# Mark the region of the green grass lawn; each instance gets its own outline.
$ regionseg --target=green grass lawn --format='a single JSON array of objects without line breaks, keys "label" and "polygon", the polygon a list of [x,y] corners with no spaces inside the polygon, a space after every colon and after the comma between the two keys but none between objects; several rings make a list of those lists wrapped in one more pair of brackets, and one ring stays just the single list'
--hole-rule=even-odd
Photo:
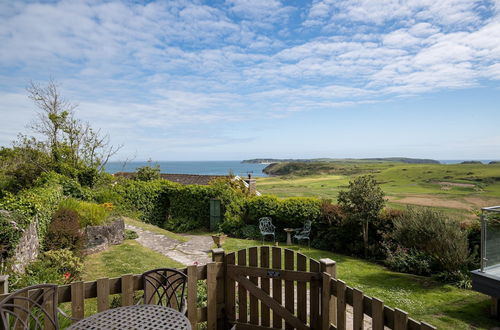
[{"label": "green grass lawn", "polygon": [[[358,288],[366,294],[383,300],[387,306],[400,308],[408,312],[412,318],[430,323],[441,329],[467,329],[476,328],[487,329],[498,325],[498,323],[489,317],[489,297],[470,290],[464,290],[450,285],[446,285],[435,281],[430,278],[401,273],[393,272],[382,266],[371,262],[326,251],[293,245],[289,248],[299,251],[309,257],[318,260],[322,258],[329,258],[337,262],[337,276],[350,286]],[[227,253],[254,246],[260,246],[262,242],[258,241],[228,238],[222,246]]]}]

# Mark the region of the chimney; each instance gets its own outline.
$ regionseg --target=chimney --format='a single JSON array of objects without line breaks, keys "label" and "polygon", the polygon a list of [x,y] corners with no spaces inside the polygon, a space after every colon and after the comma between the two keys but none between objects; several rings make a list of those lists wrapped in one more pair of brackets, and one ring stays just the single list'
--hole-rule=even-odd
[{"label": "chimney", "polygon": [[255,195],[256,193],[256,179],[254,179],[252,178],[250,173],[249,172],[248,176],[249,177],[243,180],[248,184],[249,192],[251,195]]}]

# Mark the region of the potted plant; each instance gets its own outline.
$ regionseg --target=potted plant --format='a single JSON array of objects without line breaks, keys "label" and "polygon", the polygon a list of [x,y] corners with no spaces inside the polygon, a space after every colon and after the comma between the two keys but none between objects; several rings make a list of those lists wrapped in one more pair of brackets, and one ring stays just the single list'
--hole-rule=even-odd
[{"label": "potted plant", "polygon": [[222,232],[220,232],[216,234],[211,235],[214,242],[217,246],[219,248],[221,248],[222,245],[227,236]]}]

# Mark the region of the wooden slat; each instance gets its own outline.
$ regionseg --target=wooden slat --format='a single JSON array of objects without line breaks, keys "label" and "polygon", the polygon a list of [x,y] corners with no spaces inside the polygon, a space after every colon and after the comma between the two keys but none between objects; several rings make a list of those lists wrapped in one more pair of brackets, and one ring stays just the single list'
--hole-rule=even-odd
[{"label": "wooden slat", "polygon": [[275,313],[286,320],[287,323],[291,324],[291,326],[297,329],[302,330],[308,330],[309,328],[301,321],[297,318],[284,307],[256,286],[245,277],[240,274],[237,279],[240,285],[246,288],[249,292],[268,305],[273,311]]},{"label": "wooden slat", "polygon": [[253,325],[240,323],[239,322],[235,322],[234,325],[236,326],[230,329],[241,330],[280,330],[282,329],[272,328],[270,327]]},{"label": "wooden slat", "polygon": [[58,298],[57,297],[57,290],[56,292],[55,298],[51,288],[50,290],[44,290],[43,297],[43,306],[44,310],[48,312],[48,318],[45,314],[44,319],[44,330],[54,330],[55,328],[54,323],[52,322],[58,323],[57,312],[57,310],[53,307],[57,306],[57,300],[55,301],[53,300]]},{"label": "wooden slat", "polygon": [[383,313],[384,309],[384,302],[376,298],[372,298],[372,329],[375,330],[384,330],[384,317]]},{"label": "wooden slat", "polygon": [[109,293],[110,289],[109,284],[109,279],[107,278],[101,278],[96,281],[97,283],[97,312],[101,312],[107,310],[109,307]]},{"label": "wooden slat", "polygon": [[[332,278],[336,278],[336,262],[328,258],[322,258],[324,259],[320,259],[321,272],[325,272],[329,274]],[[337,315],[336,308],[336,297],[333,295],[331,295],[329,305],[330,303],[330,313],[329,311],[330,318],[330,322],[336,325],[337,323],[336,319]]]},{"label": "wooden slat", "polygon": [[[307,322],[307,302],[306,304],[307,296],[307,284],[304,282],[297,282],[297,315],[299,319],[305,323]],[[308,258],[303,254],[297,253],[297,271],[306,271],[307,267],[306,263]]]},{"label": "wooden slat", "polygon": [[278,278],[282,280],[308,282],[312,280],[321,280],[321,276],[319,272],[309,272],[288,270],[278,269],[274,269],[274,265],[271,269],[256,268],[244,266],[234,265],[228,265],[228,269],[230,269],[232,274],[237,275],[255,276],[257,277],[270,278],[274,279]]},{"label": "wooden slat", "polygon": [[207,328],[213,330],[217,328],[217,275],[218,269],[217,264],[212,262],[207,264]]},{"label": "wooden slat", "polygon": [[134,300],[133,275],[131,274],[126,274],[121,277],[121,287],[122,295],[121,299],[122,303],[122,306],[129,306],[134,304]]},{"label": "wooden slat", "polygon": [[[247,317],[247,292],[244,288],[239,285],[238,286],[238,321],[243,323],[247,323],[248,318]],[[242,265],[245,266],[247,261],[246,258],[246,250],[242,250],[238,251],[238,265]]]},{"label": "wooden slat", "polygon": [[[272,296],[275,301],[281,305],[282,301],[282,281],[279,279],[272,279]],[[272,267],[275,269],[282,269],[282,264],[281,259],[282,249],[278,247],[272,247]],[[282,327],[282,319],[278,313],[273,309],[273,327],[281,329]]]},{"label": "wooden slat", "polygon": [[[259,303],[258,299],[254,296],[250,294],[250,323],[253,324],[259,324],[259,311],[258,309]],[[249,266],[254,267],[258,267],[258,258],[257,247],[251,247],[253,248],[249,248]],[[256,285],[258,285],[258,277],[252,276],[250,276],[250,281]]]},{"label": "wooden slat", "polygon": [[407,328],[408,318],[408,314],[405,312],[401,310],[396,308],[394,311],[394,330],[406,330]]},{"label": "wooden slat", "polygon": [[[261,302],[260,301],[261,319],[261,325],[268,327],[270,326],[270,311],[268,306]],[[268,246],[262,246],[260,249],[260,257],[261,259],[260,264],[263,269],[269,268],[269,259],[270,255]],[[265,278],[261,277],[260,279],[261,283],[261,287],[264,292],[268,294],[270,293],[270,282],[269,278]]]},{"label": "wooden slat", "polygon": [[82,319],[84,316],[84,283],[80,281],[81,282],[75,282],[71,284],[71,300],[72,318],[78,320]]},{"label": "wooden slat", "polygon": [[190,322],[193,329],[197,329],[197,321],[198,317],[197,312],[197,289],[198,273],[196,265],[192,265],[187,267],[187,277],[188,275],[187,288],[188,292],[187,297],[187,304],[188,318]]},{"label": "wooden slat", "polygon": [[[18,293],[18,299],[13,299],[14,306],[15,305],[20,307],[18,308],[14,308],[14,312],[17,316],[18,314],[18,319],[16,319],[14,324],[10,324],[17,330],[21,330],[25,329],[28,321],[28,312],[26,312],[30,309],[30,305],[28,300],[22,298],[27,298],[28,296],[28,292]],[[0,322],[2,322],[1,318]]]},{"label": "wooden slat", "polygon": [[[320,314],[319,309],[319,300],[320,298],[318,281],[311,281],[310,286],[310,320],[312,329],[319,329],[321,326]],[[320,264],[316,260],[310,259],[310,272],[318,272],[319,274],[320,268]]]},{"label": "wooden slat", "polygon": [[322,317],[322,329],[325,330],[329,330],[330,326],[330,300],[331,294],[330,283],[331,277],[329,273],[323,272],[322,275],[323,279],[322,284],[322,301],[321,305],[322,313],[321,311]]},{"label": "wooden slat", "polygon": [[[226,308],[227,318],[230,323],[236,320],[236,303],[235,296],[236,292],[235,287],[235,282],[229,275],[230,271],[231,270],[227,269],[227,273],[226,286],[227,287],[226,292]],[[226,255],[226,261],[227,267],[234,265],[235,261],[235,252]]]},{"label": "wooden slat", "polygon": [[353,330],[363,330],[363,321],[364,317],[363,304],[363,299],[364,295],[363,292],[357,289],[353,289]]},{"label": "wooden slat", "polygon": [[421,330],[436,330],[437,328],[427,323],[423,322],[421,322]]},{"label": "wooden slat", "polygon": [[[295,296],[294,281],[290,280],[285,280],[285,308],[293,314],[295,314]],[[288,270],[293,271],[294,267],[294,258],[295,254],[293,250],[285,249],[284,255],[285,261],[285,269]],[[294,328],[290,324],[286,323],[284,328],[287,330],[291,330]]]},{"label": "wooden slat", "polygon": [[345,330],[346,328],[346,283],[340,280],[337,280],[337,329],[340,330]]}]

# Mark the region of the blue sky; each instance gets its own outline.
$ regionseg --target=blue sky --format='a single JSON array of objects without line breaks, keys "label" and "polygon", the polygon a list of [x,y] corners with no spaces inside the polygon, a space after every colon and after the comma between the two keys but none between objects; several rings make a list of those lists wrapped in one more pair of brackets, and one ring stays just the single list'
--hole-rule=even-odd
[{"label": "blue sky", "polygon": [[78,104],[78,116],[110,134],[112,143],[125,145],[114,159],[193,160],[241,159],[259,157],[368,157],[401,156],[443,159],[499,159],[500,152],[500,0],[419,0],[326,0],[316,1],[238,0],[202,1],[179,0],[167,1],[0,1],[0,145],[7,146],[34,116],[34,107],[26,97],[25,88],[30,80],[44,82],[51,78],[59,82],[65,97]]}]

